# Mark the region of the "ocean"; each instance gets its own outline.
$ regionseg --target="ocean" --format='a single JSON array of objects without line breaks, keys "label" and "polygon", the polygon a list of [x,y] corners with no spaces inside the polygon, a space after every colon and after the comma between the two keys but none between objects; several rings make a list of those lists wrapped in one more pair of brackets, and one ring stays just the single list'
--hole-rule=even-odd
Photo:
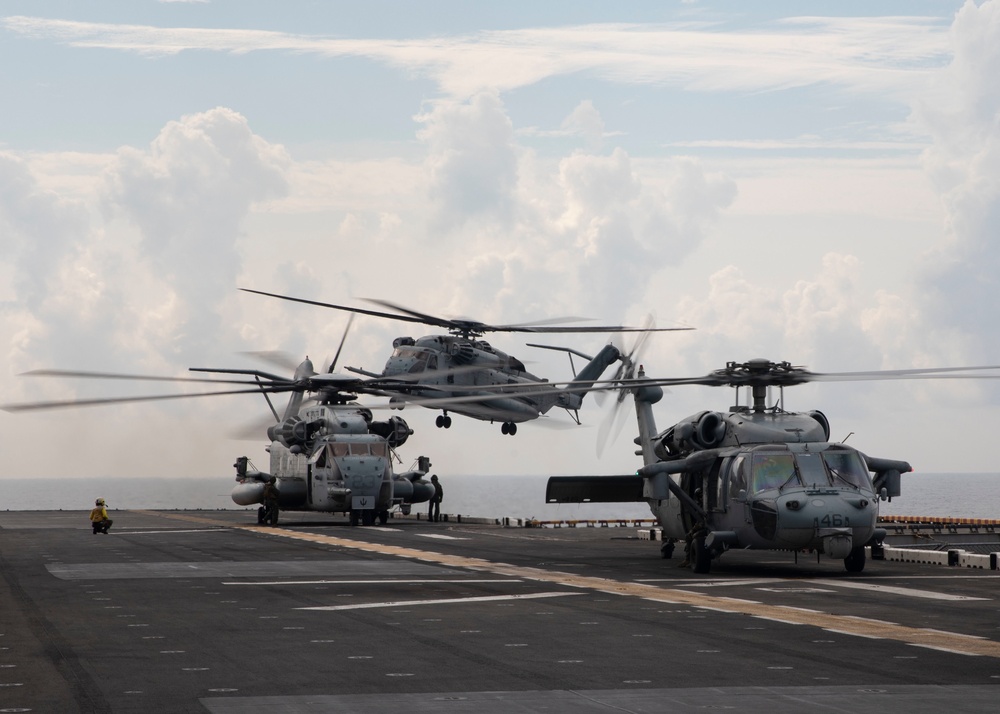
[{"label": "ocean", "polygon": [[[0,479],[0,510],[69,510],[88,511],[97,497],[105,498],[111,509],[242,510],[229,498],[234,479],[214,476],[202,478],[116,478]],[[439,474],[445,493],[441,512],[481,518],[532,518],[540,520],[627,519],[651,518],[645,504],[545,504],[544,497],[547,476],[495,476]],[[975,518],[1000,519],[1000,473],[950,473],[946,474],[903,474],[902,497],[881,504],[880,511],[883,515],[948,516]]]}]

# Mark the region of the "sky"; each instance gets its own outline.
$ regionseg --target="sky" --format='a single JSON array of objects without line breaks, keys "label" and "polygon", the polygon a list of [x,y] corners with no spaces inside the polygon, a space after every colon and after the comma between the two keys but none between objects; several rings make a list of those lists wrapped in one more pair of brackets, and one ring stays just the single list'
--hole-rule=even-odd
[{"label": "sky", "polygon": [[[1000,1],[888,0],[881,2],[410,2],[98,1],[0,0],[0,295],[0,403],[158,393],[172,387],[19,376],[40,367],[182,376],[188,367],[268,367],[245,352],[278,350],[323,364],[335,351],[348,320],[343,313],[239,292],[242,287],[361,307],[363,297],[391,300],[431,314],[508,324],[578,314],[606,323],[691,326],[695,331],[655,335],[642,356],[648,375],[699,376],[732,362],[764,357],[824,372],[1000,364],[997,303],[1000,296]],[[269,412],[260,396],[232,396],[16,415],[0,412],[1,477],[186,476],[232,478],[234,457],[244,454],[266,469],[265,441],[232,438]],[[833,434],[873,456],[909,460],[920,472],[994,472],[998,385],[985,381],[818,383],[786,390],[785,408],[826,412]],[[611,410],[588,397],[578,426],[555,412],[508,437],[494,424],[458,417],[449,431],[434,428],[435,411],[410,407],[402,413],[416,433],[400,451],[403,469],[423,453],[441,476],[629,473],[636,468],[633,418],[599,456],[594,442]],[[396,336],[434,334],[434,329],[365,317],[353,323],[340,363],[380,372]],[[596,354],[610,336],[486,337],[551,381],[573,376],[566,356],[524,346],[534,340]],[[704,409],[725,411],[734,399],[728,388],[680,387],[670,390],[654,411],[660,429]]]}]

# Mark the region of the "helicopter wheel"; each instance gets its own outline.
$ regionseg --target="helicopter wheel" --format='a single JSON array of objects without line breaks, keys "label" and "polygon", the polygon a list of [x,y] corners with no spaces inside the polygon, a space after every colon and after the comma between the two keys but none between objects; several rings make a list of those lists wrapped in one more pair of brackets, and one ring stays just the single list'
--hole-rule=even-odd
[{"label": "helicopter wheel", "polygon": [[660,551],[662,558],[667,559],[672,558],[675,548],[674,542],[665,542],[661,547]]},{"label": "helicopter wheel", "polygon": [[450,428],[452,424],[452,420],[450,416],[444,416],[443,420],[444,426],[446,429]]},{"label": "helicopter wheel", "polygon": [[849,555],[844,560],[846,570],[851,573],[858,573],[863,571],[866,561],[865,547],[859,547],[853,549]]},{"label": "helicopter wheel", "polygon": [[364,510],[361,514],[361,520],[363,526],[374,526],[376,518],[376,514],[374,510]]},{"label": "helicopter wheel", "polygon": [[359,512],[355,510],[350,510],[350,526],[355,527],[359,524],[359,516],[360,516]]},{"label": "helicopter wheel", "polygon": [[710,549],[706,546],[704,536],[694,539],[691,545],[692,553],[691,563],[692,571],[699,574],[706,574],[710,572],[712,554]]},{"label": "helicopter wheel", "polygon": [[517,425],[512,422],[504,422],[502,425],[501,430],[504,435],[515,435],[517,431]]},{"label": "helicopter wheel", "polygon": [[386,525],[389,517],[389,513],[386,509],[382,511],[378,512],[378,520],[381,525]]},{"label": "helicopter wheel", "polygon": [[262,526],[265,522],[265,510],[263,506],[259,506],[257,513],[257,523]]}]

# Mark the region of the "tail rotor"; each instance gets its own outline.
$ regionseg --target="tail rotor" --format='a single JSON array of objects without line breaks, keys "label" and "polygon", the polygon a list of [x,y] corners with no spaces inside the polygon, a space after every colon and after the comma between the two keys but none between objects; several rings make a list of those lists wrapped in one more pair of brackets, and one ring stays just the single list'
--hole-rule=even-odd
[{"label": "tail rotor", "polygon": [[[646,315],[641,328],[648,331],[639,332],[628,351],[617,345],[620,353],[620,363],[612,379],[614,383],[626,382],[633,379],[644,355],[651,330],[655,328],[655,322],[652,315]],[[633,391],[626,389],[616,390],[615,397],[605,417],[599,427],[597,442],[597,455],[600,457],[608,443],[616,441],[623,429],[627,412],[623,408],[631,399]],[[614,338],[611,344],[615,344]]]}]

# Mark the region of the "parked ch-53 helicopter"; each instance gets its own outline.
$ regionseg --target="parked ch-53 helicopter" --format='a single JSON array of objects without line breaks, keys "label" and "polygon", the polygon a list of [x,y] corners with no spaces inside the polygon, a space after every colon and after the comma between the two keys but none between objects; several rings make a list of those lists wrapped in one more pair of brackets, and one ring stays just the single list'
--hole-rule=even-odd
[{"label": "parked ch-53 helicopter", "polygon": [[[452,421],[449,411],[481,420],[502,423],[501,432],[508,435],[516,435],[518,423],[536,419],[556,407],[564,408],[579,425],[578,411],[589,386],[620,357],[618,349],[608,344],[594,357],[569,348],[538,345],[531,346],[562,351],[578,356],[589,361],[563,389],[553,389],[553,384],[528,372],[521,361],[478,338],[489,332],[550,333],[594,333],[675,331],[694,329],[614,326],[568,326],[551,324],[557,320],[520,324],[492,325],[473,320],[441,318],[382,300],[368,301],[396,311],[392,313],[316,301],[242,288],[245,292],[354,313],[445,328],[450,334],[419,337],[399,337],[393,341],[393,351],[380,375],[350,366],[347,370],[373,378],[410,378],[394,394],[391,401],[401,409],[408,403],[443,411],[436,419],[437,428],[450,428]],[[497,396],[500,388],[510,391],[507,396]]]},{"label": "parked ch-53 helicopter", "polygon": [[[879,500],[901,495],[901,474],[912,470],[908,462],[868,456],[845,444],[830,441],[830,423],[820,410],[794,414],[783,409],[783,387],[815,381],[841,381],[883,379],[982,378],[990,376],[970,373],[999,367],[939,368],[871,372],[817,373],[783,362],[756,359],[745,363],[729,362],[725,368],[701,377],[666,379],[646,378],[641,366],[633,378],[631,364],[619,385],[634,398],[639,435],[635,441],[645,464],[632,476],[570,476],[549,478],[546,498],[549,503],[610,502],[647,502],[663,531],[663,556],[671,557],[676,542],[685,541],[687,559],[695,573],[709,573],[712,561],[731,549],[810,551],[843,561],[848,572],[862,572],[866,559],[865,545],[879,545],[887,533],[877,526]],[[662,387],[682,385],[730,386],[737,388],[737,404],[726,413],[705,410],[657,432],[651,407],[663,397]],[[768,387],[781,387],[781,396],[773,406],[767,406]],[[752,404],[739,405],[739,387],[749,387]]]},{"label": "parked ch-53 helicopter", "polygon": [[[373,525],[378,520],[385,524],[390,510],[396,506],[406,513],[414,503],[428,502],[435,491],[432,484],[424,479],[430,464],[425,456],[418,459],[418,467],[402,474],[393,472],[393,449],[403,445],[413,432],[402,418],[394,415],[383,421],[374,420],[372,411],[354,401],[359,393],[378,394],[382,388],[398,386],[400,380],[368,379],[333,373],[336,357],[328,373],[317,374],[307,356],[290,379],[257,370],[194,368],[190,371],[251,377],[253,381],[227,378],[177,378],[41,369],[28,375],[216,383],[253,386],[225,391],[3,405],[4,410],[13,412],[257,392],[265,397],[276,422],[267,429],[270,472],[248,468],[248,458],[237,458],[237,483],[232,492],[233,502],[243,506],[262,503],[265,484],[274,476],[279,494],[279,509],[297,511],[348,512],[351,524]],[[292,393],[282,416],[274,409],[269,394],[288,392]],[[314,399],[304,400],[307,393],[315,394]]]}]

